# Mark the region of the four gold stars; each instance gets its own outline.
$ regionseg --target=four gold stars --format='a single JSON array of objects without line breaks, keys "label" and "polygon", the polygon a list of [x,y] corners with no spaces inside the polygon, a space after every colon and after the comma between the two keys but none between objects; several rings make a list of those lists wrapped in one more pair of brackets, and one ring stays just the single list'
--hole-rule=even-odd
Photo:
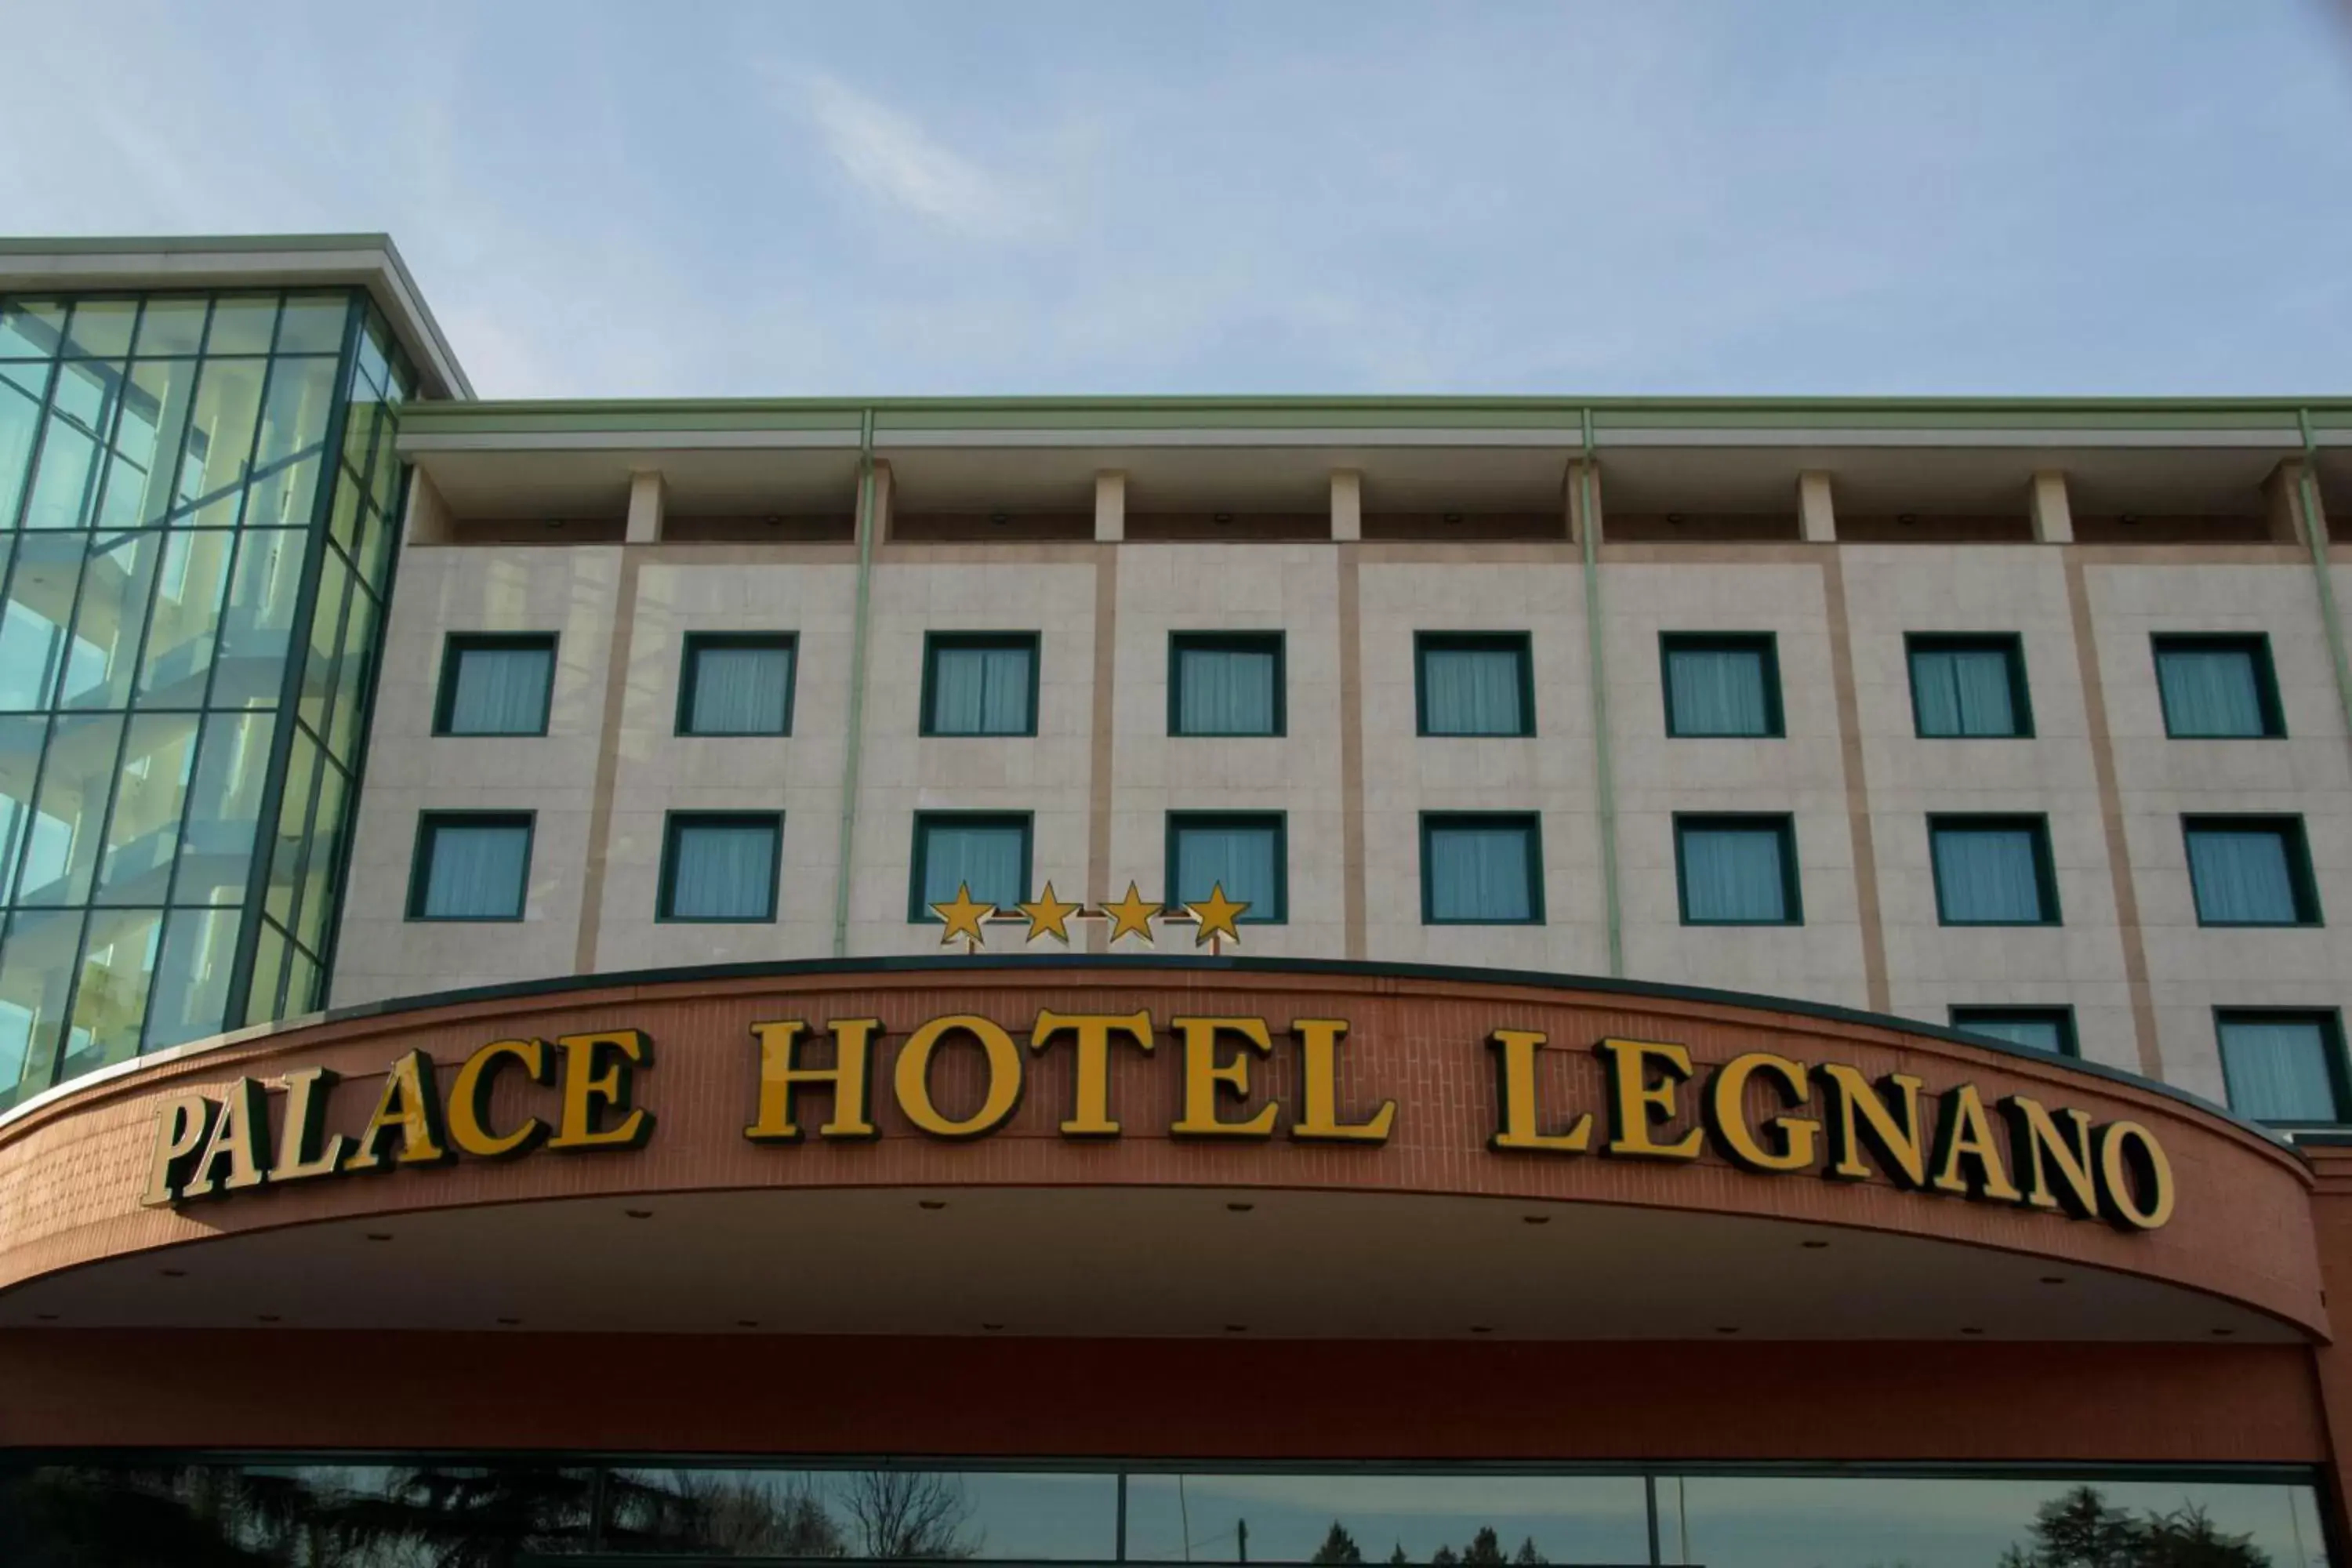
[{"label": "four gold stars", "polygon": [[1190,921],[1196,925],[1194,945],[1242,941],[1236,921],[1250,906],[1226,897],[1221,883],[1213,886],[1207,900],[1170,909],[1144,897],[1131,880],[1123,898],[1094,908],[1060,899],[1049,880],[1037,899],[1004,908],[972,899],[968,884],[960,884],[954,900],[929,906],[943,923],[941,945],[963,942],[967,952],[977,952],[986,945],[985,924],[1026,920],[1028,943],[1049,935],[1066,946],[1071,941],[1067,923],[1072,918],[1109,920],[1111,943],[1129,935],[1152,943],[1154,919]]},{"label": "four gold stars", "polygon": [[1247,903],[1229,900],[1220,884],[1213,885],[1211,895],[1207,900],[1188,905],[1188,909],[1198,924],[1195,935],[1195,946],[1207,943],[1221,934],[1239,943],[1240,934],[1235,928],[1236,919],[1249,908]]},{"label": "four gold stars", "polygon": [[1045,885],[1041,898],[1034,901],[1018,904],[1016,908],[1029,921],[1028,942],[1033,942],[1045,935],[1051,935],[1066,946],[1069,937],[1066,923],[1070,917],[1082,911],[1082,904],[1058,900],[1050,879]]}]

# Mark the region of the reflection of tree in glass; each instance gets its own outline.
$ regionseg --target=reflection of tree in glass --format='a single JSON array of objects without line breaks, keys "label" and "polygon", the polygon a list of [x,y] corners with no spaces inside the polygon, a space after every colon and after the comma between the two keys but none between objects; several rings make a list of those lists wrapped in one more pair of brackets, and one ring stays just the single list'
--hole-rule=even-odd
[{"label": "reflection of tree in glass", "polygon": [[[1364,1560],[1358,1544],[1339,1521],[1335,1520],[1324,1542],[1309,1558],[1309,1563],[1316,1564],[1361,1564]],[[1402,1561],[1402,1548],[1400,1543],[1397,1561]]]},{"label": "reflection of tree in glass", "polygon": [[800,1477],[689,1470],[653,1474],[615,1470],[607,1473],[603,1546],[614,1550],[719,1552],[808,1558],[836,1558],[848,1550],[839,1529],[816,1495]]},{"label": "reflection of tree in glass", "polygon": [[973,1510],[959,1476],[917,1471],[862,1471],[847,1477],[840,1501],[852,1521],[858,1555],[887,1559],[962,1559],[978,1555],[985,1543],[983,1534],[968,1529]]},{"label": "reflection of tree in glass", "polygon": [[2217,1530],[2204,1507],[2189,1502],[2174,1511],[2137,1518],[2126,1510],[2110,1507],[2097,1489],[2081,1485],[2038,1509],[2030,1548],[2013,1544],[2004,1552],[1998,1568],[2272,1568],[2269,1555],[2252,1544],[2251,1535],[2226,1535]]}]

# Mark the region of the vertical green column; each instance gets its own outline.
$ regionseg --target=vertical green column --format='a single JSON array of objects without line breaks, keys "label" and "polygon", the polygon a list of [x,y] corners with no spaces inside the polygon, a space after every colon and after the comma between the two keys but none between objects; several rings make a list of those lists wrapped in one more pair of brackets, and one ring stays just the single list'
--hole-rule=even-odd
[{"label": "vertical green column", "polygon": [[867,408],[861,416],[859,481],[856,524],[858,541],[851,659],[832,950],[834,957],[846,957],[855,834],[861,757],[871,573],[875,533],[877,530],[873,409]]},{"label": "vertical green column", "polygon": [[1581,414],[1582,456],[1577,477],[1583,570],[1584,605],[1588,634],[1588,662],[1594,731],[1595,796],[1601,854],[1609,973],[1613,978],[1624,975],[1623,938],[1602,601],[1598,555],[1599,530],[1593,478],[1596,452],[1592,414],[1589,406]]}]

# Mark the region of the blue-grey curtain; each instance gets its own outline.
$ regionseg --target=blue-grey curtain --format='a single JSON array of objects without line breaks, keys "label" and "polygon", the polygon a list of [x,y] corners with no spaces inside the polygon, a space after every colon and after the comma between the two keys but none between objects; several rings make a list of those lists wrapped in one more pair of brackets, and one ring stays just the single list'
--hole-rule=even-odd
[{"label": "blue-grey curtain", "polygon": [[448,724],[451,732],[467,734],[537,733],[545,728],[552,653],[544,648],[461,648]]},{"label": "blue-grey curtain", "polygon": [[931,730],[940,734],[982,734],[1024,733],[1029,728],[1031,648],[1018,647],[940,647],[934,652]]},{"label": "blue-grey curtain", "polygon": [[778,851],[776,830],[771,826],[743,825],[687,825],[678,829],[671,868],[670,912],[673,918],[719,921],[764,921],[772,918]]},{"label": "blue-grey curtain", "polygon": [[779,734],[784,731],[793,653],[787,647],[741,647],[719,646],[700,647],[697,653],[689,724],[692,732],[702,734]]},{"label": "blue-grey curtain", "polygon": [[1519,652],[1514,648],[1430,648],[1423,651],[1423,686],[1427,729],[1432,734],[1517,735],[1525,732]]},{"label": "blue-grey curtain", "polygon": [[965,826],[934,823],[928,826],[923,858],[925,905],[954,901],[960,886],[968,888],[973,900],[1008,909],[1029,897],[1023,878],[1023,832],[1016,826]]},{"label": "blue-grey curtain", "polygon": [[2221,1038],[2229,1104],[2241,1115],[2254,1121],[2334,1121],[2341,1116],[2328,1061],[2330,1044],[2320,1024],[2306,1020],[2237,1020],[2222,1024]]},{"label": "blue-grey curtain", "polygon": [[514,918],[522,914],[529,840],[528,830],[519,826],[466,826],[444,823],[434,827],[423,913],[429,918]]},{"label": "blue-grey curtain", "polygon": [[1429,837],[1430,914],[1435,921],[1511,922],[1532,919],[1533,869],[1530,865],[1530,835],[1523,826],[1432,827]]},{"label": "blue-grey curtain", "polygon": [[2169,731],[2176,736],[2228,737],[2259,737],[2265,732],[2259,685],[2251,655],[2242,648],[2173,648],[2163,651],[2158,660],[2162,701]]},{"label": "blue-grey curtain", "polygon": [[2011,1016],[2006,1017],[1963,1017],[1954,1026],[1973,1033],[2010,1041],[2021,1046],[2054,1053],[2065,1050],[2064,1036],[2058,1021],[2053,1018]]},{"label": "blue-grey curtain", "polygon": [[1783,839],[1779,830],[1769,827],[1689,827],[1682,833],[1682,869],[1687,918],[1695,921],[1778,923],[1788,920],[1787,882],[1782,861]]},{"label": "blue-grey curtain", "polygon": [[1684,736],[1731,736],[1768,734],[1769,727],[1762,655],[1752,648],[1731,649],[1674,649],[1667,656],[1669,699],[1675,733]]},{"label": "blue-grey curtain", "polygon": [[1275,728],[1276,658],[1269,650],[1183,647],[1179,651],[1179,730],[1184,734],[1271,734]]},{"label": "blue-grey curtain", "polygon": [[2294,923],[2298,918],[2294,885],[2284,836],[2274,831],[2204,828],[2189,833],[2187,850],[2200,919],[2209,923],[2268,924]]},{"label": "blue-grey curtain", "polygon": [[1987,923],[2037,923],[2046,918],[2034,835],[2023,828],[1939,828],[1933,835],[1933,867],[1945,918],[1954,921]]},{"label": "blue-grey curtain", "polygon": [[2019,732],[2012,702],[2009,654],[2000,649],[1933,649],[1916,652],[1911,658],[1919,730],[1923,735],[1956,737],[2008,736]]},{"label": "blue-grey curtain", "polygon": [[1213,889],[1221,886],[1227,899],[1250,905],[1247,920],[1271,920],[1279,915],[1277,833],[1272,826],[1189,826],[1178,829],[1175,900],[1186,904],[1208,900]]}]

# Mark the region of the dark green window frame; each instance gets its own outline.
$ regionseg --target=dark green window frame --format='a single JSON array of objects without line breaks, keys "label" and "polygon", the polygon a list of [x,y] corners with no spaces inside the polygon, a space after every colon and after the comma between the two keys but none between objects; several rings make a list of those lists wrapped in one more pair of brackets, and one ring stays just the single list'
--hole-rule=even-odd
[{"label": "dark green window frame", "polygon": [[[1541,926],[1547,923],[1547,916],[1540,814],[1536,812],[1423,812],[1419,821],[1421,900],[1422,923],[1435,926]],[[1516,920],[1441,919],[1434,914],[1432,852],[1433,833],[1453,827],[1482,829],[1516,828],[1521,832],[1530,915]]]},{"label": "dark green window frame", "polygon": [[[438,737],[489,739],[542,737],[548,734],[552,714],[552,692],[558,657],[559,633],[489,633],[453,632],[446,635],[435,705],[432,735]],[[456,731],[451,728],[460,668],[464,655],[476,651],[520,651],[543,649],[548,655],[547,688],[542,696],[541,726],[531,731]]]},{"label": "dark green window frame", "polygon": [[[1202,738],[1261,738],[1286,736],[1286,636],[1282,631],[1171,631],[1169,646],[1168,685],[1168,734],[1171,737]],[[1189,730],[1181,726],[1183,654],[1192,650],[1260,653],[1273,658],[1273,700],[1271,729],[1260,731],[1227,731]]]},{"label": "dark green window frame", "polygon": [[1270,914],[1260,912],[1255,905],[1237,918],[1237,924],[1287,924],[1287,812],[1168,812],[1164,832],[1164,880],[1166,907],[1172,914],[1184,909],[1178,900],[1179,841],[1185,829],[1266,828],[1275,836],[1276,910]]},{"label": "dark green window frame", "polygon": [[[2021,814],[1928,814],[1927,820],[1930,872],[1935,889],[1939,926],[2000,928],[2060,926],[2063,920],[2046,815]],[[1935,849],[1936,835],[1946,830],[2013,830],[2030,833],[2042,918],[2032,921],[1992,921],[1955,919],[1950,916]]]},{"label": "dark green window frame", "polygon": [[[1777,651],[1777,634],[1770,632],[1660,632],[1659,672],[1667,737],[1744,740],[1785,738],[1785,718]],[[1759,734],[1687,731],[1679,727],[1674,709],[1671,657],[1676,652],[1753,652],[1759,655],[1766,710],[1765,728]]]},{"label": "dark green window frame", "polygon": [[[2264,1126],[2290,1128],[2334,1128],[2352,1121],[2352,1066],[2347,1066],[2346,1042],[2340,1009],[2328,1007],[2218,1006],[2212,1009],[2217,1056],[2221,1061],[2225,1103],[2228,1100],[2227,1029],[2231,1023],[2305,1023],[2317,1026],[2325,1052],[2335,1111],[2331,1118],[2320,1120],[2268,1121],[2247,1117]],[[2232,1104],[2230,1108],[2242,1116],[2248,1114]]]},{"label": "dark green window frame", "polygon": [[[1906,666],[1913,709],[1916,738],[1927,739],[1981,740],[2033,739],[2035,732],[2021,635],[2015,633],[1906,633]],[[1916,659],[1924,652],[2000,652],[2005,658],[2014,728],[2007,733],[1973,735],[1927,731],[1919,697]]]},{"label": "dark green window frame", "polygon": [[2201,831],[2273,833],[2280,838],[2288,871],[2295,910],[2295,919],[2281,921],[2228,921],[2208,919],[2196,876],[2193,851],[2187,861],[2198,925],[2223,929],[2293,929],[2322,926],[2324,920],[2303,817],[2296,814],[2189,814],[2181,817],[2185,853],[2193,850],[2193,837]]},{"label": "dark green window frame", "polygon": [[[776,921],[780,896],[782,838],[784,815],[780,812],[672,812],[666,816],[656,919],[658,923],[738,925],[772,923]],[[694,827],[730,828],[765,828],[771,835],[766,907],[761,914],[738,917],[678,915],[674,909],[677,858],[683,833]]]},{"label": "dark green window frame", "polygon": [[[2151,653],[2167,737],[2175,739],[2247,740],[2286,738],[2288,733],[2280,698],[2267,633],[2159,633],[2151,635]],[[2234,735],[2178,730],[2170,705],[2165,700],[2162,665],[2166,653],[2175,651],[2238,651],[2247,655],[2254,679],[2263,729],[2258,735]]]},{"label": "dark green window frame", "polygon": [[[1948,1009],[1949,1026],[1958,1031],[1971,1032],[1974,1024],[2013,1021],[2052,1024],[2060,1043],[2060,1053],[2070,1058],[2080,1058],[2074,1008],[2070,1005],[2034,1006],[1953,1005]],[[1988,1039],[2005,1049],[2029,1049],[1999,1036],[1987,1036]]]},{"label": "dark green window frame", "polygon": [[[1800,870],[1792,815],[1784,813],[1675,813],[1672,818],[1679,923],[1692,927],[1800,927],[1804,924]],[[1685,833],[1691,830],[1773,831],[1777,838],[1784,902],[1784,917],[1776,921],[1726,920],[1694,918],[1690,911],[1685,848]]]},{"label": "dark green window frame", "polygon": [[[419,812],[414,846],[405,918],[409,922],[439,923],[519,923],[527,919],[530,878],[535,852],[535,811],[438,810]],[[490,916],[436,916],[424,913],[428,887],[433,844],[437,833],[445,826],[475,827],[520,827],[525,834],[521,877],[513,914]]]},{"label": "dark green window frame", "polygon": [[[1420,631],[1414,636],[1414,676],[1416,708],[1416,731],[1419,736],[1446,740],[1534,737],[1538,731],[1532,666],[1531,634],[1525,631]],[[1519,688],[1520,728],[1510,731],[1434,731],[1431,729],[1426,655],[1439,651],[1509,652],[1515,656]]]},{"label": "dark green window frame", "polygon": [[[796,633],[719,632],[689,632],[683,637],[675,731],[679,736],[722,738],[791,736],[793,730],[799,665]],[[694,729],[692,721],[699,668],[699,654],[712,649],[733,650],[782,651],[788,656],[788,667],[782,728],[774,730],[732,731]]]},{"label": "dark green window frame", "polygon": [[[924,737],[976,739],[1033,737],[1037,734],[1042,641],[1040,633],[1033,632],[930,632],[926,634],[919,700],[919,734]],[[934,727],[934,703],[938,658],[942,650],[980,650],[1024,648],[1028,656],[1028,683],[1025,729],[998,731],[940,731]]]},{"label": "dark green window frame", "polygon": [[1034,898],[1034,814],[1023,812],[961,811],[920,811],[913,817],[908,902],[908,923],[938,925],[943,923],[923,898],[929,831],[935,826],[1017,827],[1021,835],[1022,897]]}]

